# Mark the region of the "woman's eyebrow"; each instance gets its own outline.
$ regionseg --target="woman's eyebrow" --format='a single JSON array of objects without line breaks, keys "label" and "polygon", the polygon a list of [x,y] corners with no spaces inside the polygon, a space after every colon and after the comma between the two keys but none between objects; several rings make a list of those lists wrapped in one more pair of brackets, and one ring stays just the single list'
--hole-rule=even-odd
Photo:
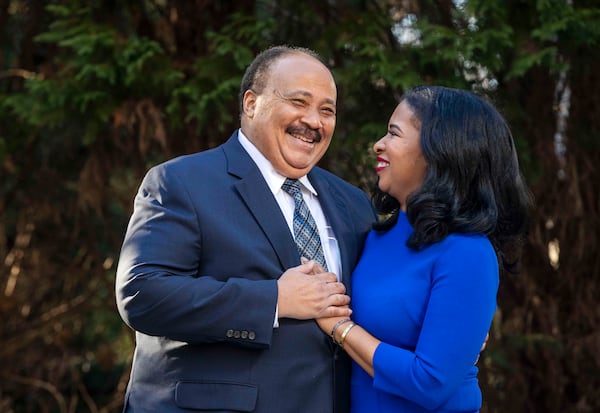
[{"label": "woman's eyebrow", "polygon": [[390,123],[388,127],[390,129],[394,129],[400,132],[402,132],[402,130],[398,125],[391,123]]}]

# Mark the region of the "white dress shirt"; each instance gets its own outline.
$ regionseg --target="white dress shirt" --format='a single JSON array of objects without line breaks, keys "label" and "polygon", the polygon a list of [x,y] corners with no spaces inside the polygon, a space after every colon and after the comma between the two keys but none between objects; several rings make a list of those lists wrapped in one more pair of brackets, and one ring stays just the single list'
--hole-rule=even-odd
[{"label": "white dress shirt", "polygon": [[[341,259],[338,244],[332,229],[327,220],[324,214],[318,199],[318,195],[306,175],[298,179],[301,184],[301,189],[303,197],[316,223],[321,241],[325,258],[329,272],[336,274],[339,280],[341,277]],[[240,128],[238,131],[238,138],[240,143],[247,152],[258,167],[262,175],[274,196],[287,222],[290,233],[294,238],[293,227],[293,220],[295,205],[293,197],[281,188],[286,178],[275,170],[270,162],[243,133]],[[278,328],[278,308],[277,306],[274,323],[274,327]]]}]

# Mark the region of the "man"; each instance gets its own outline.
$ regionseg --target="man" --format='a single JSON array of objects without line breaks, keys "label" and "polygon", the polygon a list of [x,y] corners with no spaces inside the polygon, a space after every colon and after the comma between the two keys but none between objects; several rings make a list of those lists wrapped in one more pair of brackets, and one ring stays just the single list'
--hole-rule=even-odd
[{"label": "man", "polygon": [[[136,349],[125,404],[125,412],[179,412],[195,410],[219,412],[288,412],[335,413],[347,411],[347,360],[319,328],[313,318],[349,315],[349,277],[376,214],[366,194],[316,165],[330,145],[335,126],[337,89],[331,73],[311,50],[275,46],[258,55],[243,77],[240,94],[241,126],[225,144],[207,151],[174,159],[149,170],[140,187],[119,260],[116,285],[118,310],[126,323],[136,331]],[[314,258],[330,272],[320,272],[315,260],[301,265],[301,231],[296,226],[314,220],[319,237],[308,237],[317,252]],[[291,191],[289,183],[300,186],[302,194],[297,200]],[[307,205],[311,216],[300,219],[301,205]]]}]

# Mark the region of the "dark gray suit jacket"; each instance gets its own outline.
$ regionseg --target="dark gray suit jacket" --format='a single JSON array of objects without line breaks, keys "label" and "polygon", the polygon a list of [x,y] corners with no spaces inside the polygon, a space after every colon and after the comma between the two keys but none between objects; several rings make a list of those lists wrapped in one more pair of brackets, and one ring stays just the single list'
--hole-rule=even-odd
[{"label": "dark gray suit jacket", "polygon": [[[241,145],[235,132],[226,143],[214,149],[174,159],[151,169],[141,183],[122,249],[117,272],[116,288],[118,309],[125,322],[136,331],[136,349],[124,408],[134,412],[180,412],[197,410],[215,412],[294,412],[329,413],[347,410],[347,360],[312,320],[281,319],[279,328],[273,329],[277,296],[277,279],[286,269],[300,264],[294,241],[276,201],[257,167]],[[370,201],[364,193],[323,169],[314,168],[308,177],[319,194],[319,200],[338,241],[342,260],[343,280],[347,282],[360,254],[364,239],[375,217]]]}]

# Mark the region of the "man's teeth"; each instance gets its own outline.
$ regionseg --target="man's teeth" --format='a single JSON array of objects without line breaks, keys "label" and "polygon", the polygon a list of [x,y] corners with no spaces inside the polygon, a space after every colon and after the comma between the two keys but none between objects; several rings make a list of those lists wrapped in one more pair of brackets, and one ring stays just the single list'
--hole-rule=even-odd
[{"label": "man's teeth", "polygon": [[312,143],[315,141],[313,140],[300,135],[292,135],[296,138],[308,143]]}]

